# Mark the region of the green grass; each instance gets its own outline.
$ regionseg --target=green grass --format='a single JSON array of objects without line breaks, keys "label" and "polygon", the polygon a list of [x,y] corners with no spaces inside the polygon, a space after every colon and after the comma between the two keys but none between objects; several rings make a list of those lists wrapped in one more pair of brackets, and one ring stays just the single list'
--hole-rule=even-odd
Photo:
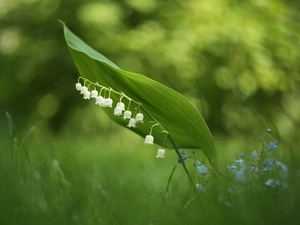
[{"label": "green grass", "polygon": [[[226,167],[230,162],[225,150],[219,155],[222,175],[212,177],[211,172],[205,177],[200,177],[193,165],[194,161],[190,159],[187,165],[195,181],[205,185],[208,191],[204,193],[199,190],[200,202],[194,197],[194,193],[182,168],[178,165],[170,184],[169,192],[165,193],[167,182],[172,169],[176,164],[177,158],[175,152],[167,150],[166,159],[155,159],[156,151],[159,146],[143,146],[142,139],[122,129],[114,129],[114,135],[102,133],[98,135],[85,135],[73,129],[68,128],[58,136],[35,130],[22,141],[20,136],[9,136],[8,131],[3,133],[0,148],[0,224],[131,224],[218,224],[293,224],[299,216],[300,199],[299,194],[299,179],[296,175],[296,171],[289,171],[289,186],[285,189],[281,188],[273,189],[267,188],[261,189],[254,186],[260,181],[253,177],[245,183],[240,183],[234,180]],[[200,153],[196,153],[199,158],[203,157]],[[288,164],[292,169],[297,166]],[[187,150],[187,154],[192,155],[192,152]],[[30,163],[25,155],[29,155]],[[263,184],[265,178],[260,182]]]}]

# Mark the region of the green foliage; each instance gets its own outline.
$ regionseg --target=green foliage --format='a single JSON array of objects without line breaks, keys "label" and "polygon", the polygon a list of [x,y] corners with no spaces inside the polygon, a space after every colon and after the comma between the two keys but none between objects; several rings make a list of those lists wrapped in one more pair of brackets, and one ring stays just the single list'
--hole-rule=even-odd
[{"label": "green foliage", "polygon": [[[293,171],[289,171],[288,188],[269,188],[257,189],[257,177],[247,176],[247,183],[242,183],[235,180],[232,173],[224,166],[225,175],[216,180],[212,177],[199,177],[191,158],[187,163],[189,168],[194,170],[194,174],[207,189],[205,193],[198,191],[202,202],[197,202],[193,197],[194,195],[185,178],[183,170],[175,170],[176,159],[171,157],[161,160],[157,160],[151,151],[139,144],[119,147],[116,143],[116,136],[109,138],[103,136],[96,139],[92,137],[87,137],[84,142],[77,130],[68,129],[58,137],[51,136],[47,133],[33,132],[26,138],[26,148],[31,160],[32,167],[23,173],[18,173],[19,167],[12,167],[11,153],[15,146],[4,142],[0,142],[0,223],[14,225],[25,224],[56,224],[60,225],[71,224],[82,224],[95,225],[101,223],[110,225],[127,224],[137,225],[144,224],[164,225],[169,224],[188,224],[195,225],[200,223],[211,224],[262,224],[294,224],[299,218],[300,197],[299,192],[300,180]],[[168,186],[168,192],[163,195],[171,171],[172,179]],[[27,162],[27,158],[19,158],[20,162]],[[10,137],[9,141],[14,142],[15,136]],[[292,164],[286,164],[290,169]],[[126,132],[118,134],[123,136]],[[252,163],[257,160],[252,158]],[[268,173],[264,179],[272,173]]]},{"label": "green foliage", "polygon": [[277,128],[280,135],[290,141],[299,133],[299,126],[295,126],[299,121],[298,93],[299,81],[299,32],[300,27],[299,10],[299,1],[285,1],[281,0],[265,1],[228,1],[224,0],[206,1],[187,0],[183,2],[178,0],[170,1],[138,1],[134,0],[118,1],[107,0],[101,1],[64,0],[40,1],[19,0],[13,4],[3,0],[0,9],[0,57],[1,67],[0,86],[2,91],[0,97],[1,112],[10,111],[19,125],[40,120],[42,124],[57,131],[85,104],[77,101],[73,86],[68,84],[74,83],[77,72],[66,50],[64,41],[61,37],[61,26],[56,20],[60,19],[66,22],[73,32],[125,70],[147,75],[151,78],[185,95],[201,113],[213,133],[219,132],[229,136],[244,133],[250,133],[255,136],[256,128],[264,129],[270,121]]},{"label": "green foliage", "polygon": [[[32,167],[28,153],[23,141],[23,139],[20,135],[12,119],[11,115],[7,112],[6,111],[6,115],[8,120],[9,128],[9,132],[11,136],[11,140],[13,141],[12,145],[12,149],[8,154],[11,160],[11,165],[13,170],[17,172],[17,173],[13,175],[18,176],[22,176],[22,175],[30,173]],[[29,129],[28,134],[34,129],[34,128],[30,130]],[[26,136],[23,138],[26,138],[27,134]]]},{"label": "green foliage", "polygon": [[[299,169],[299,102],[299,52],[300,8],[299,1],[276,0],[270,1],[185,0],[164,1],[146,0],[105,1],[59,0],[47,1],[25,0],[13,1],[3,0],[0,4],[0,60],[1,64],[0,87],[0,224],[164,224],[295,224],[299,219],[300,198],[299,193],[300,181],[295,172]],[[289,189],[273,189],[256,191],[251,180],[245,184],[234,182],[232,176],[224,176],[222,183],[210,184],[206,193],[200,193],[202,204],[191,200],[193,195],[184,179],[183,170],[175,170],[163,205],[159,190],[164,190],[175,160],[169,157],[161,161],[155,160],[151,151],[135,143],[134,137],[101,118],[101,112],[92,110],[94,106],[88,107],[76,96],[73,84],[77,73],[66,49],[58,19],[64,20],[73,31],[124,69],[148,75],[153,79],[170,87],[186,96],[200,111],[215,137],[221,168],[226,168],[235,153],[257,149],[250,136],[257,138],[258,132],[271,124],[274,131],[282,140],[278,146],[285,146],[283,151],[275,154],[289,167]],[[5,111],[11,112],[21,133],[23,129],[36,123],[38,131],[25,138],[11,126],[11,136],[8,135]],[[231,205],[226,205],[218,200],[218,190],[226,194],[229,187],[234,187],[226,198]],[[42,128],[50,128],[61,135],[54,137]],[[109,124],[105,132],[98,132],[105,124]],[[206,185],[206,180],[199,179],[200,184]],[[65,128],[65,134],[57,132]],[[97,126],[95,118],[102,123]],[[189,170],[194,167],[188,163]]]},{"label": "green foliage", "polygon": [[[217,158],[215,146],[210,132],[204,120],[197,110],[193,107],[189,101],[177,92],[157,82],[142,75],[122,70],[101,54],[91,48],[69,30],[64,23],[64,32],[67,44],[77,67],[82,77],[88,79],[94,83],[98,83],[103,86],[111,88],[119,92],[123,92],[127,96],[135,101],[141,103],[143,109],[162,125],[164,129],[172,136],[178,148],[185,148],[202,149],[210,161],[217,167]],[[149,121],[153,118],[149,118],[146,122],[131,130],[144,137],[149,134],[150,126]],[[165,134],[154,129],[153,135],[155,144],[163,145],[165,138]],[[105,109],[105,112],[111,119],[126,128],[127,122],[119,117],[113,116],[112,110]],[[110,95],[115,102],[119,102],[120,96]],[[166,142],[163,146],[173,148],[172,143]]]}]

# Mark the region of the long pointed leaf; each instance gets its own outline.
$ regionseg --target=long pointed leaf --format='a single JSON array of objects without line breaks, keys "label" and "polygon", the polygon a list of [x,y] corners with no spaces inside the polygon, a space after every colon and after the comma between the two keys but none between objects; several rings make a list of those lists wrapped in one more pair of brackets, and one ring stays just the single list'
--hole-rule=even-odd
[{"label": "long pointed leaf", "polygon": [[[216,169],[217,165],[217,154],[212,136],[203,118],[197,110],[187,99],[177,92],[143,75],[122,70],[104,56],[90,47],[68,29],[64,22],[64,33],[66,41],[75,63],[82,77],[87,79],[95,83],[97,82],[106,87],[110,87],[119,92],[123,92],[129,97],[142,104],[149,114],[159,122],[172,137],[178,148],[202,149],[209,160]],[[149,133],[151,125],[149,117],[143,124],[139,123],[136,128],[129,128],[134,132],[144,137]],[[128,121],[125,121],[121,118],[113,115],[113,109],[104,108],[105,113],[115,122],[127,128]],[[157,144],[162,145],[166,135],[158,129],[154,128],[153,135]],[[119,102],[119,96],[112,95],[114,102]],[[165,141],[164,147],[172,148],[171,143]]]}]

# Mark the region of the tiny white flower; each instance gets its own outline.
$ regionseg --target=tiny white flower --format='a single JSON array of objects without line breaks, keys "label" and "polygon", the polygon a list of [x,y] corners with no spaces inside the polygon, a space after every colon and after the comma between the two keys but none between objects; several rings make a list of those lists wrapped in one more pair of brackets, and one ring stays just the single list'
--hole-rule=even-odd
[{"label": "tiny white flower", "polygon": [[127,126],[130,128],[131,127],[135,127],[136,123],[136,120],[134,118],[130,118],[129,123]]},{"label": "tiny white flower", "polygon": [[122,115],[122,108],[120,106],[116,106],[114,110],[114,115],[117,116],[118,116]]},{"label": "tiny white flower", "polygon": [[82,86],[81,89],[81,90],[80,94],[84,94],[84,92],[88,91],[88,88],[86,86]]},{"label": "tiny white flower", "polygon": [[136,122],[140,122],[143,123],[144,115],[141,113],[137,113],[136,118]]},{"label": "tiny white flower", "polygon": [[132,112],[127,110],[127,111],[124,112],[123,119],[130,119],[132,114]]},{"label": "tiny white flower", "polygon": [[156,158],[165,158],[164,154],[165,156],[165,150],[163,149],[158,149]]},{"label": "tiny white flower", "polygon": [[207,191],[203,186],[197,183],[196,186],[200,191],[205,192]]},{"label": "tiny white flower", "polygon": [[101,107],[104,106],[105,99],[101,96],[97,96],[99,97],[96,97],[96,103],[94,104],[101,106]]},{"label": "tiny white flower", "polygon": [[152,135],[147,135],[145,138],[144,144],[153,144],[154,138]]},{"label": "tiny white flower", "polygon": [[84,95],[83,99],[90,99],[91,92],[90,91],[86,91],[82,94]]},{"label": "tiny white flower", "polygon": [[122,110],[123,112],[125,109],[125,104],[123,102],[119,102],[118,104],[117,102],[117,107],[120,107]]},{"label": "tiny white flower", "polygon": [[104,104],[105,102],[105,107],[112,107],[113,101],[111,98],[106,98]]},{"label": "tiny white flower", "polygon": [[96,90],[92,90],[91,93],[91,98],[97,98],[98,94],[98,91]]},{"label": "tiny white flower", "polygon": [[76,83],[75,88],[76,86],[76,90],[81,91],[82,85],[81,83]]}]

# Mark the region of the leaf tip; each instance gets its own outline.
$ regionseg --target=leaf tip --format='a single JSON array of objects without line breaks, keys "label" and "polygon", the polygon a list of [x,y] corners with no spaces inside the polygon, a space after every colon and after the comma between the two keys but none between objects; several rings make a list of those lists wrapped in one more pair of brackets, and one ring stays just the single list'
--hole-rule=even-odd
[{"label": "leaf tip", "polygon": [[61,20],[59,18],[58,22],[60,22],[64,27],[65,25],[65,23]]}]

